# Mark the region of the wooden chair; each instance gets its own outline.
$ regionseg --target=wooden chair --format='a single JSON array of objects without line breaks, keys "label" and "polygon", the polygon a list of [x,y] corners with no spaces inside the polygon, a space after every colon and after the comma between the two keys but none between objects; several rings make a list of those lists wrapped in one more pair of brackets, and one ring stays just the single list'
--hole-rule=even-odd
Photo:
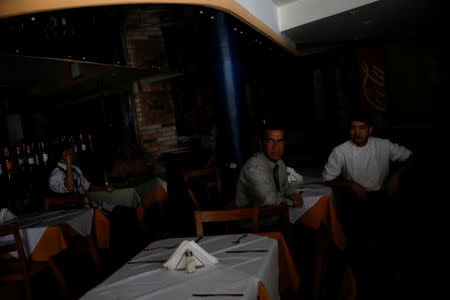
[{"label": "wooden chair", "polygon": [[208,210],[204,211],[198,210],[194,212],[195,216],[196,228],[197,236],[203,236],[204,234],[203,223],[210,222],[226,222],[248,220],[252,220],[251,226],[253,234],[259,232],[259,210],[256,206],[251,208],[226,209],[222,210]]},{"label": "wooden chair", "polygon": [[80,208],[84,207],[84,201],[85,195],[75,195],[71,194],[71,195],[52,196],[48,196],[44,197],[44,210],[48,211],[49,210],[53,208],[62,208],[73,207]]},{"label": "wooden chair", "polygon": [[357,288],[355,279],[353,273],[352,269],[348,266],[345,270],[339,287],[337,300],[353,300],[357,299]]},{"label": "wooden chair", "polygon": [[84,236],[78,235],[72,237],[68,242],[68,247],[50,258],[49,264],[55,275],[60,286],[63,299],[77,299],[100,282],[102,279],[103,269],[98,252],[91,237],[92,236]]},{"label": "wooden chair", "polygon": [[[12,235],[13,238],[10,243],[6,243],[2,242],[0,246],[0,281],[23,281],[25,285],[26,297],[28,299],[32,299],[32,295],[30,278],[40,273],[49,265],[45,263],[35,263],[27,261],[24,251],[22,241],[17,223],[13,223],[0,226],[0,237],[4,237]],[[17,250],[18,258],[17,259],[9,253]]]},{"label": "wooden chair", "polygon": [[280,218],[277,223],[271,224],[266,226],[260,222],[260,232],[270,232],[277,231],[282,233],[286,240],[286,241],[292,251],[292,226],[290,222],[289,211],[289,206],[285,203],[279,205],[275,205],[259,206],[259,216],[260,220],[266,217],[270,217],[279,216]]},{"label": "wooden chair", "polygon": [[187,188],[187,192],[195,207],[195,210],[208,209],[221,209],[226,207],[226,202],[222,198],[222,188],[220,174],[218,168],[206,168],[208,169],[189,170],[183,172],[184,180]]}]

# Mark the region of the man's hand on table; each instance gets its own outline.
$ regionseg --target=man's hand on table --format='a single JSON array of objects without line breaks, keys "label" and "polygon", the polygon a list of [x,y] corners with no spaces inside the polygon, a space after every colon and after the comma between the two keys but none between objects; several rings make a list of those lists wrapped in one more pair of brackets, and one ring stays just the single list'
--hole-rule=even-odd
[{"label": "man's hand on table", "polygon": [[350,189],[354,192],[358,199],[365,199],[367,196],[367,192],[365,188],[359,184],[355,182],[349,182],[348,185]]},{"label": "man's hand on table", "polygon": [[292,199],[293,204],[292,206],[296,208],[301,208],[303,205],[303,199],[300,194],[296,193],[291,195],[290,196],[291,201]]},{"label": "man's hand on table", "polygon": [[398,174],[393,174],[389,179],[386,184],[385,188],[388,195],[392,197],[398,194],[399,176]]}]

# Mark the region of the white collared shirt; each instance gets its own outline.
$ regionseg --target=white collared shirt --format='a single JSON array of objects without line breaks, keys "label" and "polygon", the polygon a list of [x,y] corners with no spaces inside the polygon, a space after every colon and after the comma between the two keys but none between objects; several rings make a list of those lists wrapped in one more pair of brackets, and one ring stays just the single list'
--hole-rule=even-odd
[{"label": "white collared shirt", "polygon": [[[65,187],[66,169],[66,164],[58,162],[56,167],[51,173],[49,177],[49,186],[52,191],[56,193],[67,193],[74,192],[69,190]],[[77,184],[76,189],[81,194],[85,194],[89,188],[90,183],[84,176],[80,168],[72,164],[72,173],[75,180]]]},{"label": "white collared shirt", "polygon": [[296,192],[289,186],[287,173],[285,164],[280,158],[276,163],[279,167],[278,172],[280,191],[277,191],[274,180],[273,173],[275,162],[270,161],[263,152],[258,152],[245,163],[241,169],[236,189],[235,200],[236,207],[245,207],[269,205],[279,204],[286,201],[289,205],[292,205],[292,200],[288,197]]},{"label": "white collared shirt", "polygon": [[363,147],[359,147],[349,140],[339,145],[333,149],[323,170],[322,175],[324,181],[331,181],[341,175],[344,180],[356,182],[362,186],[368,191],[377,191],[383,188],[389,172],[390,162],[401,162],[406,160],[412,153],[409,149],[391,142],[387,139],[382,139],[373,137],[369,137],[367,144]]}]

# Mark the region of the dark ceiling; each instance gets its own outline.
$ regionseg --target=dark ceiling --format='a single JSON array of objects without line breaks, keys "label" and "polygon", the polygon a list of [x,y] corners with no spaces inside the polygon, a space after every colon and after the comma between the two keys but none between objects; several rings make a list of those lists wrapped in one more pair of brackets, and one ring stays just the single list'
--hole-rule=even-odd
[{"label": "dark ceiling", "polygon": [[363,6],[293,28],[282,32],[295,43],[300,55],[306,55],[312,53],[323,52],[350,44],[380,44],[401,41],[410,41],[422,43],[424,47],[429,43],[446,43],[447,31],[446,21],[450,6],[448,1],[440,0],[379,0]]},{"label": "dark ceiling", "polygon": [[[209,35],[208,30],[217,11],[197,6],[165,5],[138,5],[142,11],[158,11],[159,22],[153,24],[143,20],[140,28],[130,28],[130,24],[125,25],[122,21],[128,6],[113,6],[84,8],[50,12],[0,19],[0,32],[2,36],[0,47],[0,91],[5,99],[11,98],[16,100],[32,98],[55,99],[59,102],[94,96],[100,80],[106,92],[130,88],[130,82],[140,78],[160,80],[179,76],[184,68],[183,63],[170,63],[169,70],[162,71],[138,69],[134,68],[124,59],[122,32],[129,30],[146,30],[150,31],[154,28],[163,32],[168,54],[182,50],[184,56],[195,55],[203,52],[195,49],[195,45],[202,47],[208,47],[204,40]],[[244,51],[272,57],[283,57],[290,55],[279,46],[238,20],[231,17],[231,26],[235,30]],[[75,80],[72,69],[74,64],[83,69],[84,74]],[[207,64],[207,58],[191,58],[198,65]]]}]

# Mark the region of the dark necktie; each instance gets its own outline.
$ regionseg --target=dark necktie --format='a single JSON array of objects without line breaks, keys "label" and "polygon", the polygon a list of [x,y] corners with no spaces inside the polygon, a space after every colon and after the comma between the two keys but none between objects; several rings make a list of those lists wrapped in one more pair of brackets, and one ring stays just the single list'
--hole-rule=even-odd
[{"label": "dark necktie", "polygon": [[277,164],[275,166],[274,165],[273,176],[277,192],[280,192],[280,188],[279,181],[278,172],[279,166]]}]

